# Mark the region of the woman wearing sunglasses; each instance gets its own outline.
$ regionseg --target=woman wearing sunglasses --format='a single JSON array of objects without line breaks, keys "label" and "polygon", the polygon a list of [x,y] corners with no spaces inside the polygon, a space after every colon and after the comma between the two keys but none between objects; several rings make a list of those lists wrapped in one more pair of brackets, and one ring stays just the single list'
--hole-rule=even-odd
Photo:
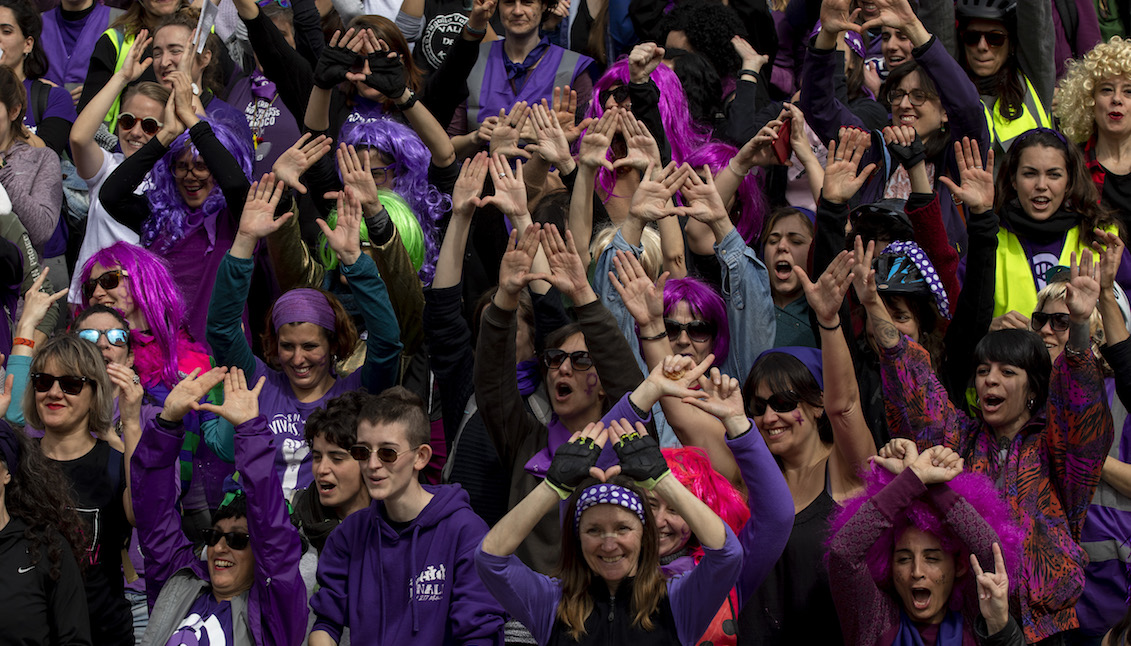
[{"label": "woman wearing sunglasses", "polygon": [[[101,186],[116,167],[139,150],[162,130],[165,107],[170,95],[169,89],[151,81],[136,82],[151,65],[151,59],[141,56],[152,42],[144,28],[127,52],[122,65],[109,79],[105,85],[86,105],[75,121],[70,138],[71,154],[78,174],[90,188],[90,205],[85,232],[75,267],[83,267],[91,255],[119,241],[138,244],[140,240],[138,232],[112,218],[100,200]],[[95,136],[108,113],[119,101],[121,96],[121,110],[110,129],[118,138],[119,152],[107,152],[96,142]],[[81,306],[81,283],[77,272],[72,280],[69,301],[72,305]]]},{"label": "woman wearing sunglasses", "polygon": [[123,431],[140,432],[141,388],[132,381],[127,368],[115,365],[108,368],[95,345],[71,335],[53,337],[37,349],[30,365],[29,385],[22,396],[23,413],[29,426],[44,431],[40,446],[44,455],[58,465],[70,485],[77,509],[84,522],[83,543],[87,605],[90,613],[93,643],[127,645],[134,644],[132,612],[125,597],[121,555],[130,535],[133,515],[130,499],[128,466],[124,462],[122,452],[111,445],[110,438],[119,442],[113,423],[112,383],[116,382],[130,393],[120,400]]},{"label": "woman wearing sunglasses", "polygon": [[[204,642],[215,644],[299,644],[303,639],[307,625],[306,591],[298,569],[302,546],[296,528],[290,523],[274,463],[276,454],[266,419],[260,413],[258,400],[266,380],[262,376],[251,390],[241,369],[217,368],[201,375],[195,370],[176,386],[166,399],[162,413],[148,423],[144,432],[129,438],[132,449],[131,470],[139,533],[144,550],[149,596],[154,605],[142,644],[160,645]],[[177,458],[185,438],[182,420],[190,411],[205,409],[217,414],[236,428],[236,462],[239,491],[231,491],[213,515],[211,526],[200,535],[207,547],[203,561],[194,553],[193,543],[182,533],[174,489],[167,484],[176,478]],[[196,403],[223,380],[225,403],[221,406]]]},{"label": "woman wearing sunglasses", "polygon": [[385,286],[371,257],[361,253],[360,227],[362,206],[348,186],[337,199],[338,227],[332,230],[319,220],[327,241],[339,258],[341,270],[368,330],[364,365],[349,375],[338,375],[338,361],[351,355],[360,339],[352,320],[338,299],[326,291],[308,288],[291,289],[274,302],[267,314],[263,338],[264,360],[254,355],[241,325],[240,314],[248,297],[254,265],[253,256],[258,240],[278,230],[293,214],[274,219],[284,185],[269,173],[248,192],[235,242],[221,264],[208,316],[208,339],[219,365],[237,366],[253,376],[266,378],[262,409],[274,433],[277,452],[275,460],[278,479],[289,501],[292,491],[308,487],[313,480],[310,450],[304,435],[305,420],[316,409],[346,391],[362,388],[377,393],[397,382],[401,347],[397,322]]},{"label": "woman wearing sunglasses", "polygon": [[[1053,366],[1045,343],[1032,331],[1009,329],[989,333],[975,346],[972,382],[976,396],[975,417],[967,416],[949,400],[921,346],[906,339],[891,323],[871,317],[879,345],[888,423],[893,436],[914,438],[921,451],[938,444],[952,449],[964,459],[966,468],[992,477],[1025,533],[1024,552],[1029,574],[1019,580],[1010,604],[1021,609],[1021,622],[1027,642],[1034,643],[1078,626],[1076,604],[1084,587],[1086,555],[1080,543],[1085,519],[1113,438],[1112,418],[1107,406],[1102,376],[1092,352],[1088,324],[1101,292],[1099,263],[1093,264],[1091,251],[1085,251],[1079,266],[1072,262],[1065,303],[1071,320],[1066,344]],[[1023,140],[1012,147],[1010,156],[1028,142]]]}]

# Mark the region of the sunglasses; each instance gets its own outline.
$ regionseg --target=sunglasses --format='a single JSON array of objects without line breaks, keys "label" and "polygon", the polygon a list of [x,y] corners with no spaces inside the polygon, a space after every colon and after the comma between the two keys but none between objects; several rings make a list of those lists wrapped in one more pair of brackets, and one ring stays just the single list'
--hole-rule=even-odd
[{"label": "sunglasses", "polygon": [[105,336],[109,344],[119,347],[126,345],[129,340],[129,335],[128,331],[120,328],[112,328],[107,330],[89,329],[84,329],[77,332],[77,337],[96,345],[101,337]]},{"label": "sunglasses", "polygon": [[60,388],[65,395],[78,395],[82,390],[85,384],[91,381],[89,378],[80,376],[57,376],[46,373],[32,373],[30,377],[33,387],[37,392],[44,393],[51,390],[56,381],[58,381]]},{"label": "sunglasses", "polygon": [[[151,136],[156,135],[164,124],[153,117],[145,117],[140,119],[142,127],[142,131],[146,134]],[[119,115],[117,122],[119,128],[125,131],[132,130],[139,120],[133,113],[125,112]]]},{"label": "sunglasses", "polygon": [[1003,46],[1007,39],[1007,33],[999,31],[984,31],[969,29],[962,33],[962,39],[965,45],[971,47],[976,47],[984,37],[989,48],[997,48]]},{"label": "sunglasses", "polygon": [[248,533],[242,532],[222,532],[213,528],[209,528],[201,531],[201,536],[205,544],[210,547],[216,546],[222,537],[230,549],[237,550],[243,550],[249,547],[250,541],[250,537]]},{"label": "sunglasses", "polygon": [[349,448],[349,455],[358,462],[369,462],[371,455],[375,453],[380,461],[386,463],[391,464],[396,462],[402,454],[415,450],[414,448],[407,449],[403,451],[398,452],[391,448],[383,447],[374,449],[363,445],[355,445]]},{"label": "sunglasses", "polygon": [[687,323],[681,323],[672,319],[665,318],[664,321],[666,332],[670,341],[676,341],[685,330],[691,341],[700,343],[709,341],[715,337],[718,328],[713,324],[702,320],[694,320]]},{"label": "sunglasses", "polygon": [[122,277],[128,277],[128,273],[121,269],[114,269],[106,272],[96,278],[89,278],[83,285],[84,300],[89,301],[93,296],[96,286],[101,286],[105,291],[109,291],[118,287]]},{"label": "sunglasses", "polygon": [[549,369],[559,369],[564,363],[567,358],[570,360],[571,368],[582,371],[586,371],[592,368],[594,363],[590,354],[588,351],[576,351],[568,353],[559,349],[547,349],[542,352],[541,359],[544,366]]},{"label": "sunglasses", "polygon": [[774,393],[768,398],[754,397],[751,403],[751,410],[754,416],[760,417],[766,413],[767,406],[778,413],[787,413],[793,411],[797,408],[801,401],[800,397],[794,391],[784,391],[786,392]]},{"label": "sunglasses", "polygon": [[915,89],[908,91],[898,88],[894,88],[888,92],[888,101],[891,106],[896,106],[901,102],[904,96],[908,96],[912,106],[917,107],[921,106],[929,99],[935,96],[921,89]]},{"label": "sunglasses", "polygon": [[1033,312],[1031,318],[1031,326],[1034,331],[1039,332],[1047,324],[1051,324],[1051,330],[1060,332],[1068,330],[1070,326],[1070,315],[1067,313],[1056,313],[1052,314],[1041,312]]},{"label": "sunglasses", "polygon": [[629,91],[627,87],[622,85],[615,88],[601,90],[599,93],[599,100],[601,107],[605,106],[608,102],[609,97],[612,97],[618,105],[623,103],[629,98]]}]

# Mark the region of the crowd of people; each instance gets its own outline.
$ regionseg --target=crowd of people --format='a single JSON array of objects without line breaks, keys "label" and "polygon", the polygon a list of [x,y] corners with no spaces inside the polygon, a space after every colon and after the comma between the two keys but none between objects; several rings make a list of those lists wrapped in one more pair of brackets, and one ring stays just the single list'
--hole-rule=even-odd
[{"label": "crowd of people", "polygon": [[1131,646],[1131,39],[1131,5],[1100,0],[140,0],[0,0],[0,280],[3,387],[0,402],[0,645],[189,646],[376,644],[607,644],[931,646]]}]

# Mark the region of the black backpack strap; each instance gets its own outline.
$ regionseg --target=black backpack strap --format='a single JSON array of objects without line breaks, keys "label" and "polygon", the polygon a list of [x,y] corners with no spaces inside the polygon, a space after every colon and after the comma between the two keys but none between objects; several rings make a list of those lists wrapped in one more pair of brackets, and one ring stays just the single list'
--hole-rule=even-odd
[{"label": "black backpack strap", "polygon": [[50,86],[38,79],[32,81],[30,101],[33,119],[36,125],[40,124],[43,116],[47,109]]},{"label": "black backpack strap", "polygon": [[1072,51],[1076,52],[1076,44],[1077,32],[1079,25],[1079,17],[1076,5],[1073,0],[1054,0],[1056,8],[1064,29],[1067,41]]}]

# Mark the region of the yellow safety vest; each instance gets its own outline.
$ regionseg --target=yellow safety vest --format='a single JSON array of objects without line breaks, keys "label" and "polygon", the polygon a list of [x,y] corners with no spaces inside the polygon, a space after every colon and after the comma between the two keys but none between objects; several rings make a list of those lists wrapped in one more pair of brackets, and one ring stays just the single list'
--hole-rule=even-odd
[{"label": "yellow safety vest", "polygon": [[[112,28],[105,31],[103,35],[108,35],[116,51],[116,57],[114,69],[115,73],[123,67],[129,51],[133,43],[136,38],[136,34],[125,37],[124,32],[119,28]],[[120,110],[121,94],[115,100],[108,113],[104,121],[112,134],[115,133],[115,123]]]},{"label": "yellow safety vest", "polygon": [[1025,85],[1025,92],[1022,105],[1023,109],[1022,114],[1015,119],[1010,120],[1003,116],[999,110],[1000,98],[992,106],[986,106],[983,100],[983,107],[990,135],[990,139],[996,151],[1008,151],[1013,140],[1018,136],[1032,129],[1039,127],[1052,128],[1052,121],[1048,111],[1043,105],[1032,84],[1024,74],[1019,74]]},{"label": "yellow safety vest", "polygon": [[[998,317],[1014,310],[1028,317],[1035,309],[1037,304],[1037,292],[1029,257],[1020,241],[1015,234],[1002,227],[997,234],[998,246],[996,256],[994,307],[993,317]],[[1090,249],[1088,245],[1082,243],[1080,237],[1081,226],[1072,227],[1067,233],[1058,263],[1069,267],[1071,254],[1075,252],[1078,259],[1084,249]],[[1107,232],[1118,233],[1118,226],[1112,225],[1104,228]]]}]

